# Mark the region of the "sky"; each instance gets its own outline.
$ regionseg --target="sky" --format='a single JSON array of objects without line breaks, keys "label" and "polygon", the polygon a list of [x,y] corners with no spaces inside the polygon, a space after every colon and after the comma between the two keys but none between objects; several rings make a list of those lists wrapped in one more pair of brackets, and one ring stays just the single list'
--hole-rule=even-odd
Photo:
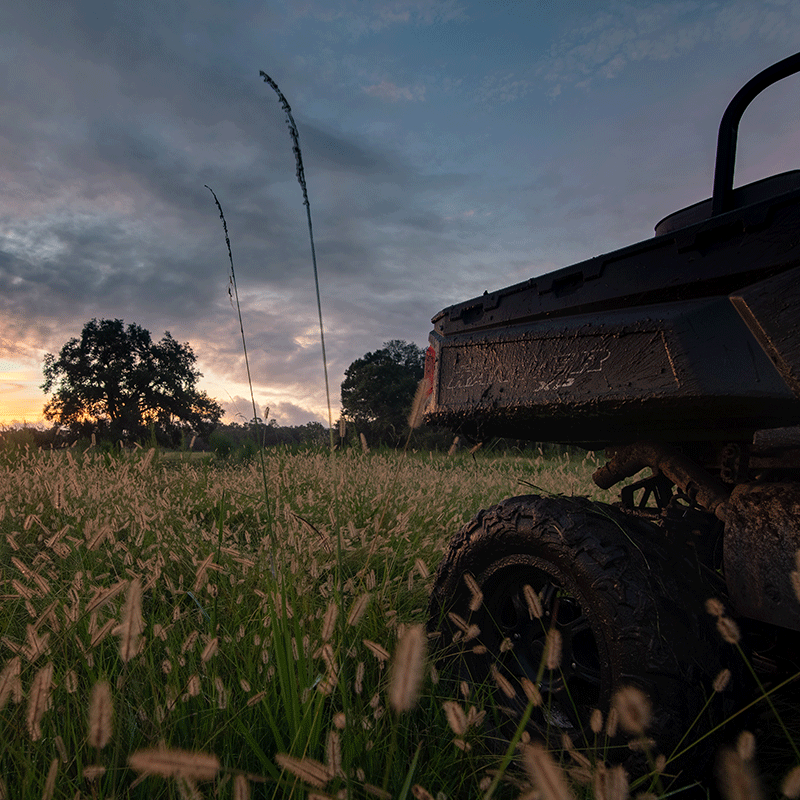
[{"label": "sky", "polygon": [[[228,422],[252,418],[238,317],[228,295],[229,265],[221,221],[206,183],[216,192],[227,218],[257,408],[283,426],[328,419],[307,219],[285,117],[276,95],[258,75],[262,69],[277,82],[290,104],[299,134],[313,222],[334,421],[339,417],[341,380],[349,363],[395,338],[426,346],[431,317],[447,305],[649,238],[658,219],[710,195],[719,118],[735,92],[760,70],[800,49],[800,4],[791,0],[661,1],[493,0],[174,0],[30,0],[0,5],[0,425],[39,422],[44,404],[42,362],[94,318],[120,319],[191,344],[203,377],[198,385],[223,405]],[[768,89],[747,109],[740,128],[736,186],[800,166],[800,75]]]}]

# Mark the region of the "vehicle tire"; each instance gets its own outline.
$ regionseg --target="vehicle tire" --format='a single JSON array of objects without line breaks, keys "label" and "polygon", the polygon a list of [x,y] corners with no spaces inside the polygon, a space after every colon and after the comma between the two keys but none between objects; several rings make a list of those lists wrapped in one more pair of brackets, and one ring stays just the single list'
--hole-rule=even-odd
[{"label": "vehicle tire", "polygon": [[[584,498],[514,497],[480,513],[454,537],[436,575],[429,608],[429,626],[442,676],[473,689],[482,686],[491,694],[496,720],[494,731],[502,747],[508,743],[528,705],[523,678],[537,686],[543,702],[533,709],[527,728],[529,735],[561,749],[567,733],[574,748],[624,766],[632,777],[651,771],[648,765],[658,752],[670,756],[698,738],[709,719],[695,725],[698,714],[719,723],[731,709],[730,691],[714,692],[711,685],[723,668],[737,661],[735,649],[721,640],[704,604],[710,594],[697,579],[697,567],[689,549],[668,540],[654,524]],[[591,717],[596,708],[607,722],[614,692],[624,686],[635,686],[647,696],[652,710],[646,732],[648,755],[641,743],[643,738],[619,728],[613,737],[592,732]],[[667,774],[711,760],[707,740],[681,758],[668,762]],[[549,671],[543,664],[547,632],[552,626],[561,633],[561,655],[558,668]],[[544,614],[537,619],[526,594],[525,587],[532,586]]]}]

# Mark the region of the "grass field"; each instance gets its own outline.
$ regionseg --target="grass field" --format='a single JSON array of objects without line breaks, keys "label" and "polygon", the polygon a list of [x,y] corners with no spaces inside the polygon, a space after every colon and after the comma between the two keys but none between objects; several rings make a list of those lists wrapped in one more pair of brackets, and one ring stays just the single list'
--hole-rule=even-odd
[{"label": "grass field", "polygon": [[[482,747],[483,704],[479,695],[448,697],[424,654],[427,599],[433,574],[451,535],[480,509],[509,496],[540,492],[602,496],[589,478],[597,465],[594,458],[376,453],[271,451],[266,457],[266,486],[258,461],[231,466],[171,457],[152,450],[119,455],[69,451],[0,453],[0,798],[138,797],[423,798],[534,797],[524,772]],[[591,790],[573,786],[576,798],[593,796]]]}]

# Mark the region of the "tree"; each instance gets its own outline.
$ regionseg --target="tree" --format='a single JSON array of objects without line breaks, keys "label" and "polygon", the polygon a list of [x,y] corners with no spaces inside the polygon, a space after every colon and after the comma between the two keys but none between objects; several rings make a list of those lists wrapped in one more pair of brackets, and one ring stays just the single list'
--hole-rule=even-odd
[{"label": "tree", "polygon": [[44,417],[76,430],[98,429],[117,438],[140,438],[152,424],[160,433],[175,437],[183,426],[205,435],[220,421],[223,411],[219,403],[195,387],[201,373],[195,369],[196,358],[188,343],[180,344],[167,331],[160,342],[153,342],[147,330],[135,324],[124,325],[122,320],[93,319],[84,326],[80,339],[72,338],[62,347],[57,359],[52,353],[45,356],[43,370],[45,380],[41,388],[53,397],[44,407]]},{"label": "tree", "polygon": [[384,343],[383,348],[366,354],[352,363],[345,372],[345,378],[341,386],[341,399],[344,417],[377,439],[397,441],[402,435],[418,384],[424,373],[425,352],[417,345],[400,340],[392,340]]}]

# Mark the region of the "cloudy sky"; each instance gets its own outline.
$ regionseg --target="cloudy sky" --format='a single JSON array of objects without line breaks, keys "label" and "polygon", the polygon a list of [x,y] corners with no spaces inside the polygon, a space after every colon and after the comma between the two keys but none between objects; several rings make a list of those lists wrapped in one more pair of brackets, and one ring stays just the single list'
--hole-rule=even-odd
[{"label": "cloudy sky", "polygon": [[[432,316],[448,304],[647,238],[660,217],[710,195],[717,123],[733,93],[756,72],[800,49],[800,4],[792,0],[589,2],[585,0],[175,0],[28,0],[2,4],[0,19],[0,424],[41,418],[42,356],[56,352],[92,318],[119,318],[192,345],[204,376],[201,386],[225,406],[231,420],[251,415],[236,313],[228,297],[228,264],[222,227],[207,183],[223,204],[231,237],[257,403],[282,425],[327,419],[316,304],[305,213],[284,115],[274,92],[258,76],[262,69],[277,81],[290,103],[298,126],[313,217],[335,420],[343,372],[354,359],[396,337],[425,346]],[[751,105],[742,122],[736,184],[800,166],[800,75],[768,90]]]}]

